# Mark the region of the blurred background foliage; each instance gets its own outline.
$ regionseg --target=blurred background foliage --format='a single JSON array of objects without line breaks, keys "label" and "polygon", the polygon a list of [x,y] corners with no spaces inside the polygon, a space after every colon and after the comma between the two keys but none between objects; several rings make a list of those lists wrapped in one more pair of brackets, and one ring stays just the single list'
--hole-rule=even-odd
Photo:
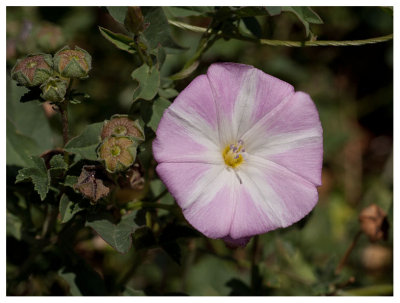
[{"label": "blurred background foliage", "polygon": [[[237,40],[218,40],[203,56],[197,70],[189,77],[175,82],[175,89],[181,92],[195,76],[205,72],[212,62],[227,61],[249,64],[294,85],[295,89],[309,93],[318,107],[324,131],[323,185],[319,189],[319,203],[309,216],[291,227],[270,232],[260,236],[258,245],[253,245],[254,240],[245,248],[229,249],[222,241],[198,237],[179,240],[182,255],[180,266],[160,248],[149,249],[146,254],[138,255],[133,248],[126,255],[116,252],[89,228],[81,229],[75,240],[75,270],[65,270],[65,262],[52,247],[32,256],[32,246],[21,234],[21,225],[12,215],[13,203],[26,203],[11,193],[15,174],[15,166],[21,165],[24,159],[14,156],[14,149],[22,148],[7,140],[8,182],[7,211],[7,278],[9,295],[47,295],[112,294],[112,285],[129,264],[135,263],[134,271],[126,276],[124,295],[166,295],[170,294],[215,295],[391,295],[393,278],[393,120],[393,42],[351,47],[307,47],[297,48],[265,46]],[[93,56],[93,67],[88,80],[79,82],[79,89],[89,93],[91,99],[70,108],[70,128],[72,136],[78,135],[87,124],[102,121],[117,113],[128,113],[132,102],[133,84],[130,75],[133,69],[141,65],[131,55],[116,48],[99,34],[98,25],[116,32],[123,32],[122,27],[112,19],[104,7],[7,7],[7,116],[12,122],[7,127],[7,132],[17,132],[19,136],[26,136],[40,143],[38,154],[61,144],[60,123],[50,106],[18,103],[23,91],[9,80],[9,73],[17,58],[33,52],[54,51],[65,44],[81,46]],[[375,7],[314,7],[324,23],[311,25],[312,32],[321,40],[344,40],[363,39],[393,33],[393,17],[390,9]],[[359,230],[359,212],[372,203],[381,207],[388,214],[389,230],[387,239],[372,243],[365,235],[361,235],[339,273],[334,271]],[[304,40],[305,34],[304,27],[293,14],[285,13],[280,15],[256,17],[261,27],[260,37],[283,40]],[[166,76],[178,72],[194,53],[202,35],[170,26],[175,41],[185,49],[177,54],[169,53],[161,71]],[[58,26],[60,40],[54,41],[54,50],[43,49],[35,35],[40,29],[49,24]],[[208,27],[209,18],[195,16],[178,19],[193,25]],[[33,225],[40,225],[43,220],[38,201],[32,198],[35,207],[31,207]],[[23,280],[15,280],[16,274],[28,261],[30,267]],[[150,185],[154,194],[160,193],[164,188],[159,180],[154,180]],[[172,196],[166,195],[163,202],[173,203]],[[251,256],[256,256],[256,266],[251,261]],[[48,132],[48,123],[54,131]]]}]

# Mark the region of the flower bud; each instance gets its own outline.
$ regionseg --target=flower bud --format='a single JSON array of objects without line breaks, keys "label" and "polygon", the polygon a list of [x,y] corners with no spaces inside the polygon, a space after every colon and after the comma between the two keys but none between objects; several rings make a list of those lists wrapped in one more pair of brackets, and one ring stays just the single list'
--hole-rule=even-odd
[{"label": "flower bud", "polygon": [[375,204],[371,204],[371,205],[363,209],[360,213],[359,218],[361,230],[366,234],[371,242],[374,242],[382,239],[386,239],[388,231],[389,225],[386,214],[380,207]]},{"label": "flower bud", "polygon": [[129,137],[121,137],[111,136],[104,139],[98,150],[98,155],[100,159],[104,160],[107,171],[113,173],[125,170],[134,163],[136,156],[136,151],[137,145],[136,141]]},{"label": "flower bud", "polygon": [[101,135],[101,138],[104,139],[110,136],[126,136],[134,138],[132,139],[143,141],[144,139],[144,134],[143,130],[137,121],[134,121],[129,118],[128,115],[113,115],[109,121],[107,119],[104,123]]},{"label": "flower bud", "polygon": [[145,23],[144,22],[144,17],[140,8],[136,6],[132,6],[127,8],[127,11],[124,23],[125,26],[128,30],[136,35],[140,34],[146,27]]},{"label": "flower bud", "polygon": [[57,26],[50,23],[43,25],[39,30],[36,35],[36,42],[39,48],[44,51],[47,52],[52,52],[59,48],[64,44],[65,40],[60,27]]},{"label": "flower bud", "polygon": [[44,100],[54,102],[60,102],[64,100],[67,88],[67,81],[63,80],[59,78],[55,78],[51,77],[53,78],[49,78],[46,82],[41,85],[42,94],[40,95]]},{"label": "flower bud", "polygon": [[52,75],[53,71],[53,65],[52,56],[47,54],[32,54],[22,59],[18,59],[11,72],[12,79],[16,81],[21,85],[29,87],[37,86],[43,83]]},{"label": "flower bud", "polygon": [[74,186],[75,189],[81,192],[81,194],[92,201],[92,203],[96,203],[100,199],[108,195],[110,191],[109,187],[104,184],[109,184],[109,181],[105,174],[104,170],[101,166],[89,165],[84,165],[82,168],[81,173],[76,184]]},{"label": "flower bud", "polygon": [[87,77],[89,72],[91,68],[91,57],[89,53],[83,49],[76,46],[74,50],[69,49],[69,47],[67,46],[57,52],[54,56],[54,67],[57,72],[63,77],[70,78],[83,78]]}]

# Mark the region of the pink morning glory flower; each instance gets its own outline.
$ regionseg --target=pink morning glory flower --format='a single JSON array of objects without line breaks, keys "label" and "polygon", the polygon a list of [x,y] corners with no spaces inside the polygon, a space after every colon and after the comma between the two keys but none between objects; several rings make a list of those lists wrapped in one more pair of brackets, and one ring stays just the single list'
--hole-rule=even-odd
[{"label": "pink morning glory flower", "polygon": [[310,212],[316,204],[318,199],[317,186],[321,186],[322,153],[323,155],[322,129],[317,110],[309,95],[302,92],[295,92],[292,86],[251,66],[232,63],[217,63],[210,66],[206,75],[201,75],[196,78],[182,91],[169,108],[165,111],[158,127],[153,147],[154,156],[158,164],[156,171],[180,206],[187,221],[194,227],[209,238],[220,238],[232,245],[245,245],[252,236],[290,225],[298,221]]}]

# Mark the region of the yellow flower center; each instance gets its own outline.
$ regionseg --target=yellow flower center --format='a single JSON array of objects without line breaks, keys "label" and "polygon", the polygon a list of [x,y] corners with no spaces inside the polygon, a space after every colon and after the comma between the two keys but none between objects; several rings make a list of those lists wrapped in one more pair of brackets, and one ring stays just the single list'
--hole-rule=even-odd
[{"label": "yellow flower center", "polygon": [[112,156],[119,156],[120,152],[121,154],[121,148],[117,145],[115,145],[111,148],[111,152]]},{"label": "yellow flower center", "polygon": [[242,139],[241,141],[240,139],[237,143],[228,145],[225,147],[222,153],[224,160],[225,164],[233,168],[236,168],[241,165],[244,161],[243,153],[245,152]]}]

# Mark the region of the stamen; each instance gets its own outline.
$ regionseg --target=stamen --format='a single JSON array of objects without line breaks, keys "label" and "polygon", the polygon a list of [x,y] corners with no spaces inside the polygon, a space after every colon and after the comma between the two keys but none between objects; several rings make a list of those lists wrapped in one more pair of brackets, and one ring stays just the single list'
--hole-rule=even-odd
[{"label": "stamen", "polygon": [[226,165],[235,169],[244,162],[244,155],[243,153],[245,152],[243,140],[238,140],[238,142],[234,144],[227,145],[223,151],[222,154]]}]

